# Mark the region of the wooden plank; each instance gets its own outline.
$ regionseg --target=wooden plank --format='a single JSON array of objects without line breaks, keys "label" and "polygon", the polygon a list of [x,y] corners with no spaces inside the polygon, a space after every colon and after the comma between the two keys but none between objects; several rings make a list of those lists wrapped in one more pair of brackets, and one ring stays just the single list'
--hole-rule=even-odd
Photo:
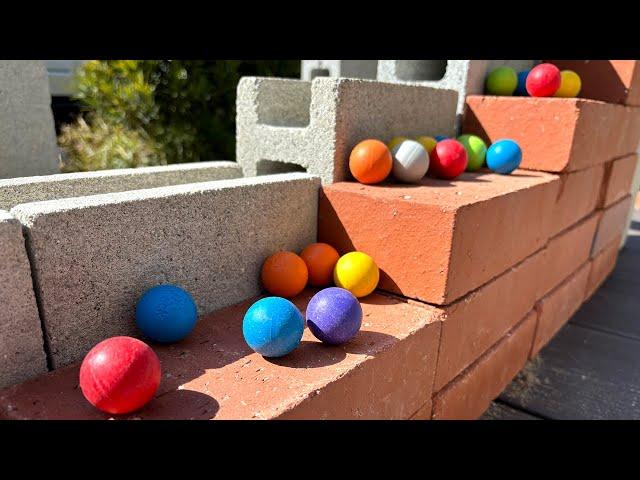
[{"label": "wooden plank", "polygon": [[505,402],[546,418],[559,419],[640,419],[640,367],[640,341],[597,331],[568,323],[541,352],[535,360],[530,362],[500,396]]},{"label": "wooden plank", "polygon": [[[638,251],[632,250],[628,243],[626,249],[620,253],[616,267],[611,275],[595,293],[588,302],[584,304],[569,322],[578,325],[592,327],[599,330],[615,333],[640,340],[640,322],[637,314],[640,310],[640,252],[640,245]],[[628,237],[630,239],[640,237]]]},{"label": "wooden plank", "polygon": [[494,401],[479,420],[539,420],[539,418],[508,406],[502,403],[496,402]]},{"label": "wooden plank", "polygon": [[589,301],[581,306],[569,323],[573,324],[640,340],[640,322],[638,316],[640,309],[640,300],[638,296],[640,289],[640,284],[633,295],[628,292],[614,291],[606,281],[603,286],[593,295]]}]

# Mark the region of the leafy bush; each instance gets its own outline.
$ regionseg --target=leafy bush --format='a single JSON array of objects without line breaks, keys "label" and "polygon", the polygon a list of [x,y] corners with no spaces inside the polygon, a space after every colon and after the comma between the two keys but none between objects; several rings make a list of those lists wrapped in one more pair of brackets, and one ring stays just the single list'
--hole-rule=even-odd
[{"label": "leafy bush", "polygon": [[107,123],[100,118],[94,118],[90,126],[83,118],[78,118],[75,123],[63,126],[58,140],[63,151],[60,168],[62,172],[90,171],[108,169],[127,168],[167,164],[164,153],[143,131],[129,129],[121,125]]},{"label": "leafy bush", "polygon": [[[73,124],[65,129],[66,140],[60,142],[63,148],[74,145],[67,153],[70,158],[77,154],[83,156],[68,162],[65,168],[80,167],[89,157],[81,153],[99,145],[104,155],[110,147],[103,137],[107,129],[119,126],[120,150],[125,146],[124,137],[128,136],[130,148],[141,148],[140,154],[130,153],[129,160],[157,157],[157,161],[172,163],[219,159],[233,159],[235,150],[235,100],[237,83],[242,75],[299,77],[299,60],[261,61],[220,60],[216,61],[184,60],[93,60],[83,65],[77,73],[77,98],[84,106],[88,124]],[[94,127],[98,138],[94,141],[89,138]],[[80,139],[89,144],[80,148]]]}]

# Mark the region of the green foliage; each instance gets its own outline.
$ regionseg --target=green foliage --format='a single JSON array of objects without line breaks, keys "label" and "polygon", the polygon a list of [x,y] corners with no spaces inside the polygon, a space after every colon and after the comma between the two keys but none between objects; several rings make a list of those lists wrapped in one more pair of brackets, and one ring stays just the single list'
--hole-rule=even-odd
[{"label": "green foliage", "polygon": [[[67,154],[71,157],[86,149],[79,147],[80,138],[92,148],[99,144],[106,150],[104,141],[105,125],[122,127],[118,132],[122,140],[126,135],[123,130],[129,130],[130,147],[142,148],[141,158],[151,157],[150,152],[161,152],[162,161],[173,163],[220,159],[233,159],[235,150],[235,100],[237,84],[241,76],[266,76],[299,77],[299,60],[256,61],[224,60],[211,61],[191,60],[95,60],[86,63],[77,73],[77,96],[88,113],[88,126],[71,125],[66,131],[68,145],[75,145]],[[88,138],[97,121],[102,122],[96,129],[97,141],[93,142]],[[68,163],[78,166],[84,159]],[[75,142],[69,141],[75,133]],[[124,141],[119,145],[124,149]]]},{"label": "green foliage", "polygon": [[133,130],[117,124],[110,124],[99,118],[93,118],[91,125],[87,124],[83,118],[79,118],[76,122],[63,126],[58,140],[63,152],[60,168],[62,172],[93,171],[97,170],[138,167],[167,164],[163,150],[145,135],[144,130]]}]

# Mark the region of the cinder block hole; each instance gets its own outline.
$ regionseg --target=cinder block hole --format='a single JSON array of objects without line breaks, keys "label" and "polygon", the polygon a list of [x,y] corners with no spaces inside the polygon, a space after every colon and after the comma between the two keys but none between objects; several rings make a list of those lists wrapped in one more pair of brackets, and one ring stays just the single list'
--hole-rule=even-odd
[{"label": "cinder block hole", "polygon": [[396,75],[400,80],[409,81],[437,81],[442,79],[446,73],[447,65],[447,60],[396,60]]},{"label": "cinder block hole", "polygon": [[258,123],[266,125],[282,127],[305,127],[309,125],[310,117],[311,93],[311,81],[269,81],[262,85],[258,94],[257,105]]},{"label": "cinder block hole", "polygon": [[329,77],[331,73],[329,69],[323,68],[315,68],[310,70],[310,79],[312,80],[316,77]]},{"label": "cinder block hole", "polygon": [[261,160],[257,162],[256,168],[258,176],[265,175],[285,173],[296,172],[305,172],[306,174],[306,169],[296,164],[283,162],[279,161],[265,160]]}]

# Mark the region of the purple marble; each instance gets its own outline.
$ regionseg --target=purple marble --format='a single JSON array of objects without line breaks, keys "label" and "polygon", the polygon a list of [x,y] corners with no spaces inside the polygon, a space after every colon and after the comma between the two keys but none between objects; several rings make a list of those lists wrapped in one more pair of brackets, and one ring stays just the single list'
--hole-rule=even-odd
[{"label": "purple marble", "polygon": [[335,287],[331,287],[322,290],[312,297],[306,309],[306,318],[308,327],[315,337],[325,343],[336,345],[349,341],[360,329],[363,315],[361,305],[355,296],[345,289]]}]

